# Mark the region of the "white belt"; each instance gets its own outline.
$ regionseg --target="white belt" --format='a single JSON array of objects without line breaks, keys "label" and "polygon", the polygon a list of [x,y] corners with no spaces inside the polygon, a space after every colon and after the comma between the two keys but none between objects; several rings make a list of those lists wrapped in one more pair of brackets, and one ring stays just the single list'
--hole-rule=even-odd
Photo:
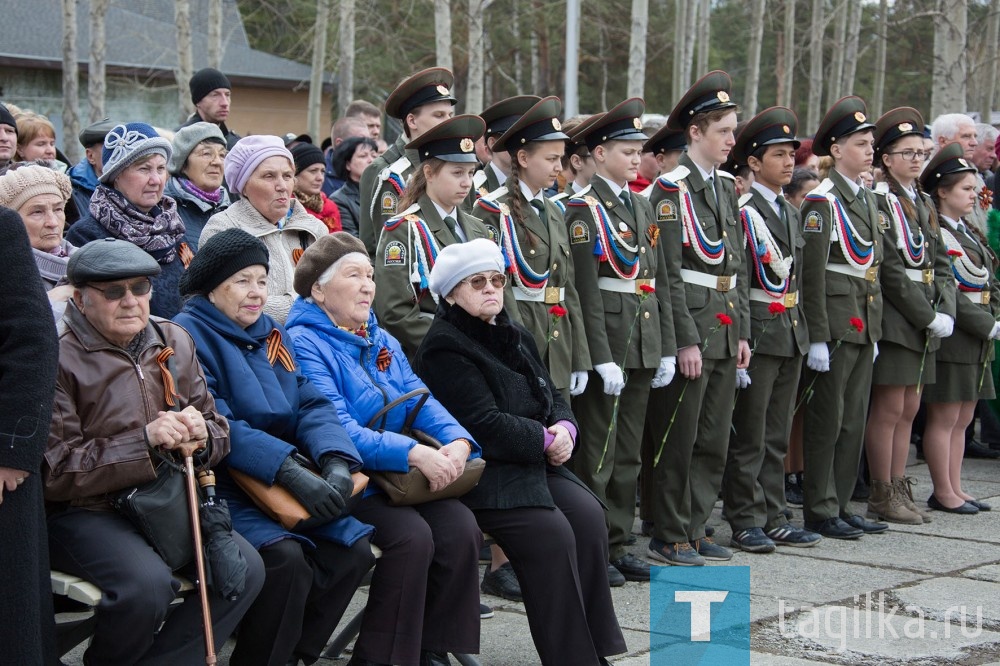
[{"label": "white belt", "polygon": [[768,303],[768,304],[778,302],[782,303],[787,308],[791,308],[796,306],[798,302],[798,292],[787,293],[776,299],[765,291],[760,289],[752,288],[749,291],[749,300],[757,302]]},{"label": "white belt", "polygon": [[926,284],[932,284],[934,276],[933,273],[933,269],[904,269],[906,275],[911,281]]},{"label": "white belt", "polygon": [[721,292],[726,292],[736,287],[737,278],[737,274],[720,276],[700,272],[687,269],[681,269],[680,274],[684,282],[709,288]]},{"label": "white belt", "polygon": [[984,290],[979,292],[970,292],[964,291],[960,292],[973,303],[979,305],[989,305],[992,293],[988,290]]},{"label": "white belt", "polygon": [[517,288],[514,289],[515,301],[540,302],[547,304],[557,304],[565,300],[565,287],[546,287],[529,294]]},{"label": "white belt", "polygon": [[878,276],[878,266],[873,266],[866,269],[859,269],[847,264],[827,264],[826,270],[832,272],[858,278],[871,282],[875,282]]},{"label": "white belt", "polygon": [[599,289],[612,292],[638,294],[641,293],[641,286],[647,285],[655,289],[655,279],[632,279],[634,280],[606,277],[598,277],[598,284]]}]

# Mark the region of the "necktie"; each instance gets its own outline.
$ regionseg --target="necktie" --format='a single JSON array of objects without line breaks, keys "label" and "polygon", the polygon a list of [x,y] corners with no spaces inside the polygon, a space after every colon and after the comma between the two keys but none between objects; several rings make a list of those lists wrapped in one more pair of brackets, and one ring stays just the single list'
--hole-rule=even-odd
[{"label": "necktie", "polygon": [[464,242],[465,240],[464,235],[461,230],[458,224],[456,219],[450,216],[446,216],[443,220],[448,227],[452,230],[454,235],[459,241]]},{"label": "necktie", "polygon": [[628,190],[622,190],[619,195],[619,197],[622,201],[626,208],[633,217],[634,219],[634,211],[632,203],[629,195]]},{"label": "necktie", "polygon": [[538,216],[544,225],[548,225],[547,213],[544,204],[541,200],[537,199],[532,199],[530,202],[531,206],[535,209]]},{"label": "necktie", "polygon": [[708,177],[708,183],[714,197],[714,201],[718,207],[719,199],[718,192],[716,186],[717,179],[713,175]]},{"label": "necktie", "polygon": [[783,196],[779,194],[776,199],[778,205],[779,213],[780,220],[787,225],[787,217],[786,208],[787,202]]}]

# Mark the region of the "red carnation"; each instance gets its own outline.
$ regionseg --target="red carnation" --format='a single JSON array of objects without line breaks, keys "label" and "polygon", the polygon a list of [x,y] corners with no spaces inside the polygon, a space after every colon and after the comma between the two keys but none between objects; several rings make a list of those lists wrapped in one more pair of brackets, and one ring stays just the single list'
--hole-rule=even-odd
[{"label": "red carnation", "polygon": [[859,318],[855,317],[850,319],[850,325],[855,328],[858,333],[862,333],[864,329],[864,322]]},{"label": "red carnation", "polygon": [[655,293],[655,288],[648,284],[642,284],[638,286],[641,292],[648,294],[652,294]]},{"label": "red carnation", "polygon": [[959,250],[953,249],[949,249],[947,252],[948,256],[957,258],[963,256],[963,252]]},{"label": "red carnation", "polygon": [[549,312],[552,316],[557,318],[561,318],[567,315],[567,310],[559,305],[553,305],[549,310]]},{"label": "red carnation", "polygon": [[782,314],[786,312],[786,307],[783,303],[779,302],[773,302],[769,304],[768,309],[769,313],[776,316]]},{"label": "red carnation", "polygon": [[728,315],[724,313],[717,313],[716,316],[721,326],[730,326],[733,322],[732,318]]}]

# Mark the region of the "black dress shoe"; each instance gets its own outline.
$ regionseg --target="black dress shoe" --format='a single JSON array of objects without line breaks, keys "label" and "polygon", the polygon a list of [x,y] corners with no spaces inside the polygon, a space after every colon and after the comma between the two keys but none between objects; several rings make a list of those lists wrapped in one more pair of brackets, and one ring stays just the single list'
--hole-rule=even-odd
[{"label": "black dress shoe", "polygon": [[802,506],[804,499],[801,485],[800,474],[793,473],[785,474],[785,492],[786,504],[798,507]]},{"label": "black dress shoe", "polygon": [[451,666],[451,662],[447,654],[426,650],[421,651],[420,662],[420,666]]},{"label": "black dress shoe", "polygon": [[888,524],[879,522],[869,521],[860,515],[855,514],[846,517],[842,517],[842,520],[849,525],[858,529],[867,534],[872,534],[884,532],[888,530]]},{"label": "black dress shoe", "polygon": [[625,585],[626,581],[625,577],[622,574],[615,566],[609,563],[608,566],[608,578],[610,587],[621,587]]},{"label": "black dress shoe", "polygon": [[650,580],[650,565],[630,553],[626,554],[610,563],[629,581],[645,582]]},{"label": "black dress shoe", "polygon": [[978,513],[979,509],[970,502],[965,502],[957,507],[948,507],[942,504],[933,493],[927,500],[928,506],[934,510],[963,515],[973,515]]},{"label": "black dress shoe", "polygon": [[992,507],[991,505],[987,503],[977,499],[973,499],[971,500],[967,500],[967,503],[972,505],[982,512],[985,511],[991,511]]},{"label": "black dress shoe", "polygon": [[806,529],[818,533],[827,538],[842,539],[856,539],[864,535],[862,530],[850,525],[838,517],[826,519],[822,521],[807,521],[805,524]]},{"label": "black dress shoe", "polygon": [[487,594],[518,602],[523,600],[520,585],[512,566],[508,561],[493,571],[487,568],[481,584],[481,592]]},{"label": "black dress shoe", "polygon": [[964,457],[967,458],[992,459],[1000,458],[1000,451],[991,449],[974,439],[966,441]]}]

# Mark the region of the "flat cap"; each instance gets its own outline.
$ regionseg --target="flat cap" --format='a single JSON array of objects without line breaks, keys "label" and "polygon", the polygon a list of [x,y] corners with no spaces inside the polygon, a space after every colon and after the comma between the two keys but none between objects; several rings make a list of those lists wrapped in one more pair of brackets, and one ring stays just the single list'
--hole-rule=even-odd
[{"label": "flat cap", "polygon": [[78,136],[81,144],[86,148],[99,144],[103,144],[105,138],[110,131],[118,124],[109,118],[106,118],[98,122],[92,124],[83,129]]},{"label": "flat cap", "polygon": [[829,156],[830,148],[838,139],[855,133],[874,129],[875,125],[868,121],[866,103],[858,96],[847,96],[839,100],[831,106],[821,123],[815,135],[812,148],[813,153],[818,156]]},{"label": "flat cap", "polygon": [[795,113],[787,107],[776,106],[764,110],[745,123],[737,133],[736,140],[733,150],[733,157],[737,164],[746,165],[750,156],[759,156],[767,145],[782,143],[791,143],[797,150],[801,144],[796,135],[798,122]]},{"label": "flat cap", "polygon": [[584,142],[590,150],[605,142],[614,140],[635,141],[645,142],[648,138],[642,130],[641,117],[645,109],[644,101],[639,97],[626,99],[596,119],[586,128],[577,132],[574,136],[574,140]]},{"label": "flat cap", "polygon": [[522,146],[533,141],[564,141],[570,138],[564,133],[558,117],[562,109],[562,104],[558,97],[550,96],[539,100],[518,119],[493,145],[493,151],[505,150],[515,151]]},{"label": "flat cap", "polygon": [[705,75],[693,84],[674,107],[667,120],[666,126],[675,131],[684,131],[696,115],[721,109],[735,108],[737,105],[730,98],[732,84],[730,76],[725,72],[720,70],[714,70]]},{"label": "flat cap", "polygon": [[111,281],[135,277],[160,275],[161,269],[159,263],[145,251],[130,242],[112,238],[106,238],[88,242],[71,255],[67,267],[67,277],[71,283],[78,286],[92,282]]},{"label": "flat cap", "polygon": [[961,144],[954,142],[948,144],[934,155],[924,169],[920,178],[922,188],[929,193],[935,190],[944,176],[954,173],[968,172],[977,173],[977,168],[964,158],[964,149]]},{"label": "flat cap", "polygon": [[447,120],[436,126],[409,143],[405,147],[419,152],[419,158],[421,162],[435,157],[448,162],[469,163],[477,163],[478,159],[475,152],[475,142],[484,134],[485,124],[481,117],[474,115],[460,115]]},{"label": "flat cap", "polygon": [[875,123],[874,138],[874,145],[876,153],[880,153],[888,148],[898,139],[908,135],[923,137],[924,133],[924,121],[922,115],[915,109],[911,107],[897,107],[883,114]]},{"label": "flat cap", "polygon": [[423,70],[414,74],[401,82],[386,100],[385,111],[388,116],[402,120],[417,107],[434,102],[447,101],[453,105],[457,103],[457,99],[451,93],[454,77],[451,71],[445,68],[436,67]]}]

